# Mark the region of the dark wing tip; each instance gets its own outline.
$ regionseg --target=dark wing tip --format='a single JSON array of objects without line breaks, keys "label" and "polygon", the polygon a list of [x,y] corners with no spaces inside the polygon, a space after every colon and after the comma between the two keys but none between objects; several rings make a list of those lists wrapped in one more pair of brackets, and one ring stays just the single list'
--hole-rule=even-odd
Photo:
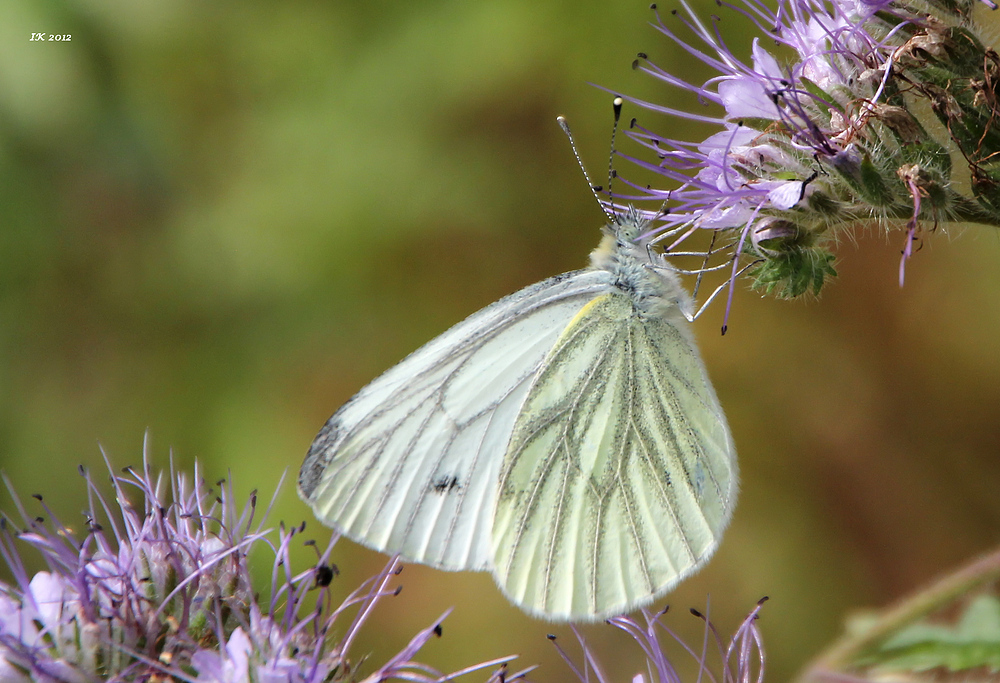
[{"label": "dark wing tip", "polygon": [[312,444],[300,470],[298,481],[298,490],[301,497],[308,502],[317,486],[334,452],[334,446],[341,432],[339,421],[331,419],[324,426]]}]

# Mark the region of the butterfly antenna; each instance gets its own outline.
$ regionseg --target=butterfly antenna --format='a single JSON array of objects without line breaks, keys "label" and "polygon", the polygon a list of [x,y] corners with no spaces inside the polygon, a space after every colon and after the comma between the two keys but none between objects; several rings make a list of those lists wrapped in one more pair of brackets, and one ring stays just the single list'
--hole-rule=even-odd
[{"label": "butterfly antenna", "polygon": [[619,97],[615,97],[613,101],[614,121],[612,130],[608,166],[608,195],[612,207],[614,207],[614,197],[612,191],[612,180],[617,177],[617,173],[614,168],[615,144],[621,114],[623,105],[623,98]]},{"label": "butterfly antenna", "polygon": [[[562,116],[557,116],[557,123],[566,135],[570,143],[574,155],[580,168],[584,175],[589,187],[602,210],[614,224],[616,218],[612,211],[609,211],[599,194],[603,189],[601,186],[593,184],[580,155],[566,118]],[[620,112],[620,104],[616,109]],[[619,103],[621,98],[616,98]]]}]

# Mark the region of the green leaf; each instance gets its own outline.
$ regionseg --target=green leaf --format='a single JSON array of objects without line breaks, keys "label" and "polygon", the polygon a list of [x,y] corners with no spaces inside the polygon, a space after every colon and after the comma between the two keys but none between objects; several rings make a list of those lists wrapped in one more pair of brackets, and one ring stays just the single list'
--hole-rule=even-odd
[{"label": "green leaf", "polygon": [[904,628],[884,642],[876,653],[866,658],[864,663],[881,672],[920,672],[941,668],[954,672],[985,667],[992,675],[1000,671],[1000,601],[995,596],[981,595],[971,602],[955,625],[923,621]]}]

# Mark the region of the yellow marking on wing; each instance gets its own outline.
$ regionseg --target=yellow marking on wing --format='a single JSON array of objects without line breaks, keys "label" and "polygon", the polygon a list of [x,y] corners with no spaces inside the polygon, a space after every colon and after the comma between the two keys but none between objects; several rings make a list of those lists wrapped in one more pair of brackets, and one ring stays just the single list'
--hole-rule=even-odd
[{"label": "yellow marking on wing", "polygon": [[[605,301],[609,298],[614,295],[614,292],[608,292],[593,299],[581,308],[572,319],[568,322],[560,336],[560,340],[565,337],[567,333],[571,331],[582,319],[590,314],[591,309]],[[558,342],[552,348],[558,347]]]}]

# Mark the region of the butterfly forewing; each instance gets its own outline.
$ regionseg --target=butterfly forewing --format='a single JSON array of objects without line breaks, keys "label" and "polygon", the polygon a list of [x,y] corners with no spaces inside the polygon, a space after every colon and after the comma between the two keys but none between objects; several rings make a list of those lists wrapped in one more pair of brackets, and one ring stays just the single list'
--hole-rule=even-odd
[{"label": "butterfly forewing", "polygon": [[492,564],[490,533],[500,469],[513,426],[537,370],[567,323],[599,292],[608,289],[608,274],[590,270],[574,272],[538,283],[501,300],[466,319],[420,349],[368,385],[331,417],[313,444],[300,473],[299,491],[320,520],[366,546],[446,569],[486,569]]},{"label": "butterfly forewing", "polygon": [[514,427],[503,468],[493,528],[494,572],[506,595],[530,612],[558,619],[598,619],[633,609],[661,595],[703,564],[714,550],[735,502],[736,466],[727,426],[689,335],[672,321],[638,315],[629,297],[617,290],[593,300],[568,326],[542,364]]}]

